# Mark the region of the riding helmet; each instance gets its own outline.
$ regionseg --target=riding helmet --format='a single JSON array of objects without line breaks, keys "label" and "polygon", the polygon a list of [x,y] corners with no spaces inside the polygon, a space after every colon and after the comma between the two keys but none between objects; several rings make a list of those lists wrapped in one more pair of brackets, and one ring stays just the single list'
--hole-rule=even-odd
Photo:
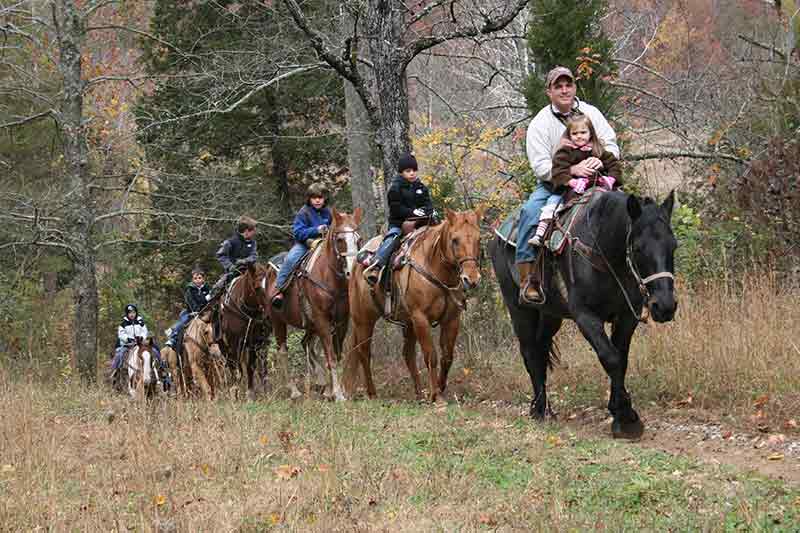
[{"label": "riding helmet", "polygon": [[134,311],[138,316],[138,310],[135,304],[127,304],[125,307],[125,312],[124,310],[125,317],[130,311]]}]

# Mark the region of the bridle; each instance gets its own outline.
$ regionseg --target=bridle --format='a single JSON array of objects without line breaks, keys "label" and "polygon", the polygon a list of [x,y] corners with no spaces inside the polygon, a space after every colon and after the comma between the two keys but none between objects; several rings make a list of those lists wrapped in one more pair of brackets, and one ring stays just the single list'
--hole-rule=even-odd
[{"label": "bridle", "polygon": [[[629,269],[637,283],[638,287],[648,311],[651,311],[651,294],[646,284],[659,279],[669,279],[674,281],[674,274],[668,271],[663,271],[655,273],[643,278],[639,272],[639,269],[633,259],[633,246],[631,242],[632,224],[627,228],[626,243],[626,263]],[[636,314],[626,292],[619,281],[617,280],[630,309],[640,322],[646,322],[646,318],[642,318]],[[613,269],[610,269],[613,275]]]},{"label": "bridle", "polygon": [[[355,258],[358,253],[358,243],[361,239],[360,234],[355,230],[349,227],[344,228],[330,233],[328,237],[329,245],[333,248],[336,259],[337,268],[330,267],[336,276],[341,279],[346,277],[346,262],[349,257]],[[348,251],[344,252],[340,252],[336,244],[336,238],[342,235],[354,235],[356,245],[355,250],[351,251],[348,243]],[[344,260],[345,265],[343,268],[341,265]]]},{"label": "bridle", "polygon": [[[437,237],[439,240],[439,250],[441,259],[445,264],[455,268],[457,270],[459,278],[463,275],[463,267],[465,263],[471,262],[475,262],[478,269],[482,268],[481,260],[480,256],[468,256],[460,258],[456,255],[454,243],[449,239],[445,239],[441,234]],[[446,245],[443,244],[445,240],[449,240],[450,253],[455,260],[448,259],[446,253],[447,249]],[[448,225],[447,229],[448,233],[450,229]]]}]

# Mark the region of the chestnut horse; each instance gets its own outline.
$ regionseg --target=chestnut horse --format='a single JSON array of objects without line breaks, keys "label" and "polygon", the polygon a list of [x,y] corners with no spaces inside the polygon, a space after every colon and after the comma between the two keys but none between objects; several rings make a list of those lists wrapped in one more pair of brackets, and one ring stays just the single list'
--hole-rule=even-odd
[{"label": "chestnut horse", "polygon": [[237,371],[241,382],[245,383],[248,399],[254,399],[254,380],[256,369],[256,336],[264,325],[265,311],[269,305],[266,295],[267,268],[259,264],[252,263],[243,268],[243,272],[232,284],[218,302],[218,310],[220,334],[219,346],[225,356],[229,367]]},{"label": "chestnut horse", "polygon": [[[483,215],[483,208],[472,211],[456,212],[447,209],[445,219],[441,224],[427,228],[412,246],[407,263],[392,274],[393,294],[398,295],[398,313],[393,319],[404,324],[403,354],[414,384],[416,397],[422,400],[422,390],[416,360],[416,342],[420,342],[429,376],[429,401],[436,402],[437,394],[445,392],[448,373],[453,360],[453,352],[460,325],[460,316],[466,305],[466,291],[475,288],[481,280],[479,259],[480,251],[480,221]],[[382,317],[385,300],[384,292],[377,288],[373,290],[363,278],[363,266],[359,264],[351,281],[349,295],[352,329],[351,349],[347,355],[344,377],[345,391],[351,396],[354,391],[358,364],[363,368],[368,396],[374,399],[376,392],[371,371],[371,340],[376,321]],[[432,341],[431,330],[438,323],[441,327],[440,343],[441,353],[441,369],[437,363],[437,355]]]},{"label": "chestnut horse", "polygon": [[[269,317],[278,347],[278,368],[283,382],[288,388],[293,398],[300,395],[294,382],[289,379],[287,339],[287,324],[304,331],[303,346],[306,352],[309,375],[315,368],[320,371],[320,366],[313,348],[315,338],[320,338],[325,354],[325,383],[326,393],[338,401],[344,400],[337,373],[337,367],[348,325],[348,284],[360,243],[360,238],[357,231],[363,212],[361,208],[357,208],[352,215],[333,210],[331,227],[319,246],[318,255],[308,271],[304,269],[298,272],[285,291],[283,306],[279,309],[270,306]],[[267,282],[269,295],[275,293],[276,271],[270,269]]]},{"label": "chestnut horse", "polygon": [[224,358],[218,345],[214,342],[212,325],[210,321],[210,313],[206,312],[192,319],[186,327],[183,337],[180,355],[168,345],[162,351],[162,357],[169,365],[177,395],[184,397],[190,397],[196,385],[205,398],[214,399],[217,389],[223,384]]}]

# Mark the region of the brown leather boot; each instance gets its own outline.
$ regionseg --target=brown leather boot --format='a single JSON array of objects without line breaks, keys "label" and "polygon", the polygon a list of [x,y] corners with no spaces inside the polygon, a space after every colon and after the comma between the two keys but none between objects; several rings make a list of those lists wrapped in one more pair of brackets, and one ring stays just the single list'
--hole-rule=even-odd
[{"label": "brown leather boot", "polygon": [[535,279],[535,262],[517,263],[520,276],[520,281],[519,304],[524,305],[543,303],[543,297],[539,289],[538,280]]}]

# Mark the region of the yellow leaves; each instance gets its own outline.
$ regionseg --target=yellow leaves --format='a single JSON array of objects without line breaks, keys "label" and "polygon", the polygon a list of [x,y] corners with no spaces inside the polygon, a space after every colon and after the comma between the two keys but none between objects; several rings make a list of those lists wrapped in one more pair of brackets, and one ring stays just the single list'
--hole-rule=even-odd
[{"label": "yellow leaves", "polygon": [[259,438],[259,442],[262,446],[266,446],[268,445],[270,441],[267,435],[261,435]]},{"label": "yellow leaves", "polygon": [[780,453],[774,453],[768,456],[768,460],[773,461],[780,461],[784,459],[784,454]]},{"label": "yellow leaves", "polygon": [[277,479],[285,481],[293,478],[298,476],[301,471],[299,467],[291,465],[286,464],[278,467],[274,470]]},{"label": "yellow leaves", "polygon": [[465,366],[462,370],[464,376],[467,377],[472,373],[472,370],[470,368],[466,367]]},{"label": "yellow leaves", "polygon": [[166,496],[162,495],[163,494],[159,494],[153,497],[153,504],[158,507],[160,507],[166,504],[167,500]]}]

